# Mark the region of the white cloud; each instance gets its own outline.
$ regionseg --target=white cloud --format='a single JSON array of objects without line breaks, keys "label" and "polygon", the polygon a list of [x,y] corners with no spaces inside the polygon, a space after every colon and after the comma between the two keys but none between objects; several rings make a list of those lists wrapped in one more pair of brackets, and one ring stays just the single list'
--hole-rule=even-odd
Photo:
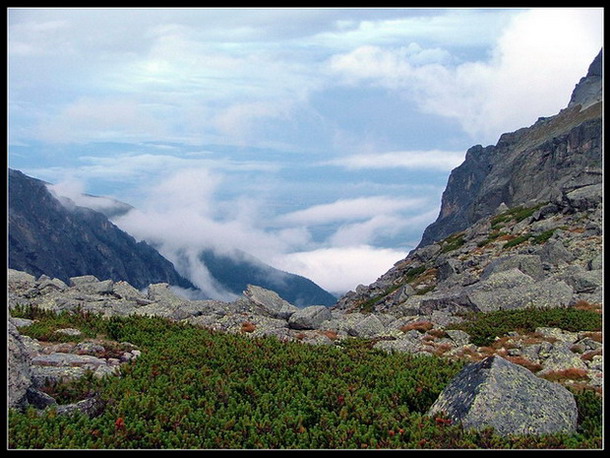
[{"label": "white cloud", "polygon": [[56,166],[48,168],[28,168],[27,173],[55,182],[64,182],[74,180],[86,182],[99,180],[123,183],[129,183],[131,188],[137,188],[141,186],[144,191],[150,189],[150,183],[156,182],[170,176],[174,173],[184,170],[199,170],[203,169],[211,171],[237,173],[246,172],[261,172],[272,173],[276,172],[283,166],[279,163],[261,160],[234,160],[217,156],[209,157],[204,153],[198,152],[181,156],[168,154],[134,153],[121,154],[114,156],[82,156],[78,159],[84,164],[77,166]]},{"label": "white cloud", "polygon": [[372,196],[349,199],[341,199],[329,204],[322,204],[289,213],[277,218],[278,222],[283,223],[308,225],[323,224],[339,221],[365,219],[373,217],[380,214],[389,213],[420,207],[425,203],[425,199],[419,198],[399,198],[388,196]]},{"label": "white cloud", "polygon": [[275,120],[287,119],[290,115],[291,109],[290,103],[282,102],[249,102],[247,103],[236,103],[219,112],[212,120],[213,125],[223,134],[232,138],[238,143],[247,143],[247,140],[252,139],[264,123],[271,123]]},{"label": "white cloud", "polygon": [[9,50],[12,56],[40,56],[46,54],[59,54],[69,52],[70,48],[68,41],[64,35],[69,23],[65,20],[41,20],[39,21],[33,21],[17,24],[10,28],[10,33]]},{"label": "white cloud", "polygon": [[422,110],[456,119],[473,138],[480,142],[496,142],[499,134],[532,124],[539,116],[554,114],[567,105],[572,90],[602,46],[602,10],[598,8],[553,9],[545,8],[530,10],[516,15],[506,28],[497,42],[491,58],[488,62],[477,61],[465,62],[454,66],[435,63],[419,64],[410,58],[408,47],[385,47],[365,45],[346,53],[335,55],[329,61],[330,69],[351,84],[367,83],[388,88],[418,103]]},{"label": "white cloud", "polygon": [[354,289],[359,284],[370,284],[392,267],[396,262],[405,257],[408,253],[399,250],[378,248],[366,245],[355,246],[323,248],[315,250],[291,253],[277,258],[273,261],[278,268],[304,276],[309,278],[328,291],[341,294]]},{"label": "white cloud", "polygon": [[449,171],[461,164],[465,156],[465,152],[430,150],[425,151],[400,151],[380,153],[351,155],[325,162],[326,165],[332,165],[344,167],[348,169],[370,169],[401,168],[419,170],[424,169],[428,169],[444,171]]},{"label": "white cloud", "polygon": [[[404,17],[384,19],[359,19],[338,21],[336,30],[322,32],[312,38],[312,42],[331,47],[351,48],[368,45],[381,46],[392,45],[398,42],[409,43],[427,42],[437,45],[437,53],[433,60],[448,58],[448,53],[442,48],[449,47],[486,46],[495,36],[498,30],[514,12],[506,10],[486,10],[466,9],[462,8],[428,12],[424,9],[414,9],[396,10],[403,13]],[[431,57],[426,49],[427,59]]]},{"label": "white cloud", "polygon": [[391,214],[376,215],[365,221],[341,225],[329,239],[329,244],[335,247],[354,246],[374,243],[376,239],[385,235],[395,235],[401,232],[408,224],[404,217]]},{"label": "white cloud", "polygon": [[52,143],[67,143],[83,141],[128,140],[135,138],[146,139],[161,137],[167,132],[165,124],[156,119],[145,106],[132,99],[99,97],[82,97],[77,100],[63,107],[59,112],[43,119],[38,128],[38,139]]},{"label": "white cloud", "polygon": [[108,197],[102,196],[93,196],[85,193],[85,183],[73,177],[69,177],[64,181],[54,184],[47,185],[49,191],[60,198],[63,204],[67,203],[61,198],[66,197],[72,201],[74,205],[90,208],[94,210],[103,212],[124,211],[129,208],[125,204]]}]

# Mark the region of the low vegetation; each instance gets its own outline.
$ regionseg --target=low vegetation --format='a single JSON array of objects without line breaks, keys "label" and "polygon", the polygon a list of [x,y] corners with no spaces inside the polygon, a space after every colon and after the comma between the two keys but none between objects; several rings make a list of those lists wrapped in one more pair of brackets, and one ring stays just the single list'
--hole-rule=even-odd
[{"label": "low vegetation", "polygon": [[459,232],[448,237],[441,243],[442,247],[441,248],[441,253],[446,253],[457,249],[464,245],[465,241],[464,236],[464,232]]},{"label": "low vegetation", "polygon": [[[350,339],[337,346],[312,346],[295,342],[283,342],[271,337],[255,338],[247,333],[229,335],[159,318],[134,316],[105,319],[86,314],[57,314],[21,309],[21,316],[37,319],[51,330],[60,325],[79,328],[118,342],[131,342],[142,350],[141,358],[122,366],[121,376],[98,379],[89,375],[75,381],[50,388],[62,403],[97,395],[105,405],[102,414],[92,419],[80,413],[72,416],[57,415],[52,407],[41,414],[31,408],[25,412],[9,411],[8,448],[134,449],[147,448],[191,449],[258,448],[348,448],[598,448],[601,444],[601,405],[598,397],[587,392],[576,394],[581,417],[578,434],[537,437],[497,437],[492,431],[468,432],[445,418],[424,416],[433,401],[464,364],[431,356],[415,356],[402,353],[385,353],[371,348],[370,342],[362,339]],[[31,328],[22,328],[23,333],[37,334]]]},{"label": "low vegetation", "polygon": [[496,230],[504,225],[505,223],[510,222],[514,224],[518,223],[523,220],[530,217],[539,209],[545,205],[545,203],[541,203],[531,207],[516,206],[494,217],[491,221],[491,226],[493,230]]},{"label": "low vegetation", "polygon": [[556,327],[569,331],[601,331],[602,319],[601,315],[594,310],[571,307],[566,308],[530,308],[514,310],[502,310],[491,312],[472,313],[466,316],[464,322],[451,326],[455,329],[463,330],[471,336],[471,342],[478,346],[489,346],[497,337],[501,337],[512,331],[517,331],[521,333],[534,332],[537,327]]}]

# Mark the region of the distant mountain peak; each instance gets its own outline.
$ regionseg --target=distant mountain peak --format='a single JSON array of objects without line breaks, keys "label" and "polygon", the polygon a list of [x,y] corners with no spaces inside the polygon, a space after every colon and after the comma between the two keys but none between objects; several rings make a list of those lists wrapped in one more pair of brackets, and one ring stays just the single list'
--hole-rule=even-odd
[{"label": "distant mountain peak", "polygon": [[577,105],[581,105],[581,111],[596,103],[602,101],[603,53],[603,48],[598,54],[590,65],[586,76],[582,78],[576,86],[572,94],[568,107],[571,107]]}]

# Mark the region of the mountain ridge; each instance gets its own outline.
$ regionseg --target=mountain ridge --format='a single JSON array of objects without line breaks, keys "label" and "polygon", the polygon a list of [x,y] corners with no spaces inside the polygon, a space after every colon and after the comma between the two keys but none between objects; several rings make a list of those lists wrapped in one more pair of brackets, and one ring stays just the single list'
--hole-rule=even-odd
[{"label": "mountain ridge", "polygon": [[195,289],[194,285],[176,272],[173,265],[146,242],[139,242],[113,224],[100,212],[77,205],[65,198],[61,203],[47,188],[48,183],[28,176],[17,170],[9,169],[8,174],[8,267],[30,273],[36,276],[45,275],[65,281],[80,275],[93,275],[102,280],[125,280],[137,288],[143,288],[152,283],[164,282],[188,289]]}]

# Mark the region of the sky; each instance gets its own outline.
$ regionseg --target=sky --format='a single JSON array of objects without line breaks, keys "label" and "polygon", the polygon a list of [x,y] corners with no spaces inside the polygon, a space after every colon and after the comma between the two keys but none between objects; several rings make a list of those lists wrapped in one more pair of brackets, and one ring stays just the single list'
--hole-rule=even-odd
[{"label": "sky", "polygon": [[113,222],[138,239],[153,242],[170,261],[180,248],[242,249],[277,268],[305,276],[331,292],[340,294],[376,280],[418,244],[425,227],[436,219],[449,173],[462,162],[469,146],[495,144],[501,134],[531,125],[541,116],[554,115],[567,105],[573,89],[603,45],[603,8],[479,9],[325,8],[79,8],[8,8],[8,166],[56,185],[56,191],[75,199],[82,193],[112,197],[136,208]]}]

